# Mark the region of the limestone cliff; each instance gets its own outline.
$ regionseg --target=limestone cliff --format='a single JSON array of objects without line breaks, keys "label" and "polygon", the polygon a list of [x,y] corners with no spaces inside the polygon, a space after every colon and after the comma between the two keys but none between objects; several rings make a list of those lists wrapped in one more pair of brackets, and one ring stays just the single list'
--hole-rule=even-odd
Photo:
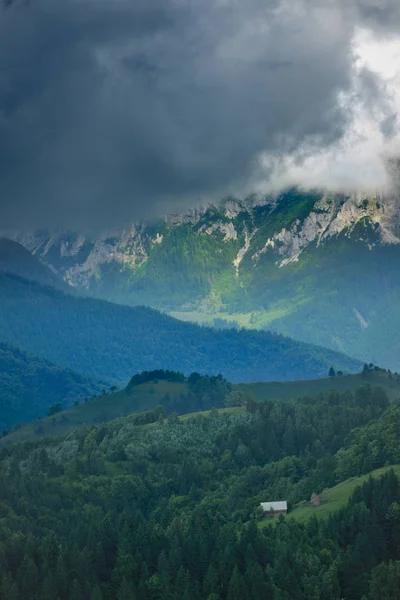
[{"label": "limestone cliff", "polygon": [[[153,249],[164,244],[170,231],[187,226],[186,235],[215,237],[220,245],[219,252],[224,252],[227,241],[237,242],[237,249],[231,262],[232,272],[238,278],[244,257],[249,255],[254,266],[263,254],[271,252],[278,266],[282,268],[298,259],[303,251],[311,244],[319,245],[341,234],[351,236],[359,223],[368,223],[375,228],[380,244],[400,244],[400,220],[399,199],[374,192],[369,195],[353,194],[346,196],[321,193],[305,217],[297,217],[295,208],[284,226],[280,226],[280,215],[285,206],[285,196],[271,198],[229,199],[216,206],[210,206],[200,210],[191,210],[186,213],[169,215],[155,223],[135,223],[122,230],[104,232],[96,237],[72,232],[40,232],[29,234],[16,234],[14,238],[43,260],[72,286],[88,289],[105,276],[104,269],[107,265],[121,274],[126,280],[152,258]],[[263,229],[269,230],[263,238]],[[366,236],[365,245],[371,244]]]}]

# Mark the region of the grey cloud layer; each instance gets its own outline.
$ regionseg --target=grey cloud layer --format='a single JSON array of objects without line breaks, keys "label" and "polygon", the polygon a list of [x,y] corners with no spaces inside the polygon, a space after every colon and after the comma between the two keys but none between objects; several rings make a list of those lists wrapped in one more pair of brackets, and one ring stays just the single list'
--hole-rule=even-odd
[{"label": "grey cloud layer", "polygon": [[354,4],[331,0],[250,0],[243,2],[236,0],[123,0],[63,0],[31,0],[0,8],[0,220],[4,226],[45,224],[50,223],[96,225],[153,214],[176,202],[195,202],[198,198],[248,189],[258,169],[259,153],[297,153],[303,145],[323,147],[340,138],[350,115],[338,106],[337,94],[351,85],[352,64],[351,41],[357,19],[366,19],[381,28],[390,27],[399,16],[397,4],[384,0],[359,0]]},{"label": "grey cloud layer", "polygon": [[400,23],[400,4],[395,0],[357,0],[356,7],[358,10],[359,16],[365,23],[367,25],[374,28],[382,28],[384,32],[391,31],[398,34]]}]

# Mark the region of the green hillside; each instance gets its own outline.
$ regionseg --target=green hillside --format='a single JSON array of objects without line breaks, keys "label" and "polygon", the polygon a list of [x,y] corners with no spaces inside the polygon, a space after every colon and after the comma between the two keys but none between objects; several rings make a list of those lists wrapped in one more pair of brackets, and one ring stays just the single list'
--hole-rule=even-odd
[{"label": "green hillside", "polygon": [[175,373],[175,380],[160,380],[152,377],[150,381],[136,385],[129,385],[124,389],[113,393],[102,395],[42,419],[16,428],[6,435],[0,442],[4,444],[31,439],[38,439],[49,436],[61,436],[77,429],[84,424],[88,426],[110,421],[136,413],[140,413],[153,410],[161,405],[166,413],[176,412],[180,414],[184,413],[197,412],[215,407],[225,407],[226,398],[232,386],[221,378],[205,376],[192,383],[179,373]]},{"label": "green hillside", "polygon": [[[152,375],[149,381],[92,399],[34,423],[28,423],[10,432],[2,441],[7,444],[30,439],[35,440],[43,437],[64,435],[84,425],[93,425],[153,409],[161,405],[167,414],[175,411],[179,414],[194,414],[214,407],[219,408],[225,407],[231,391],[240,391],[246,399],[250,393],[257,401],[269,401],[310,400],[335,390],[340,394],[351,393],[362,394],[364,389],[377,390],[384,390],[389,400],[393,402],[400,399],[400,379],[390,378],[388,374],[372,372],[363,374],[315,380],[279,383],[231,384],[215,377],[203,377],[193,386],[180,374],[182,381],[161,380]],[[225,410],[234,412],[244,408],[236,407]]]},{"label": "green hillside", "polygon": [[393,470],[396,475],[400,476],[400,465],[393,465],[374,470],[370,473],[358,477],[354,477],[340,483],[333,487],[323,490],[319,496],[323,503],[319,506],[302,505],[294,507],[289,514],[290,518],[294,518],[298,523],[305,523],[314,516],[318,518],[327,518],[334,513],[345,507],[351,497],[357,488],[361,486],[368,481],[370,477],[374,478],[378,478]]},{"label": "green hillside", "polygon": [[45,360],[28,354],[9,345],[0,343],[0,430],[10,427],[21,421],[29,421],[46,415],[51,405],[61,403],[65,406],[71,406],[74,401],[81,400],[99,392],[104,386],[100,381],[57,366]]},{"label": "green hillside", "polygon": [[[0,450],[0,595],[4,599],[53,598],[101,600],[149,600],[170,598],[174,600],[322,600],[382,600],[382,586],[391,586],[383,600],[398,600],[397,571],[399,558],[400,481],[385,464],[400,464],[400,402],[389,405],[386,397],[365,387],[360,392],[335,396],[328,392],[311,401],[253,403],[244,410],[215,411],[180,419],[172,414],[166,420],[158,409],[71,432],[66,436],[16,444]],[[266,498],[286,498],[291,506],[308,499],[313,491],[335,488],[339,483],[341,509],[333,512],[330,519],[297,520],[290,517],[276,523],[277,527],[257,527],[263,521],[258,506]],[[357,479],[351,497],[349,477],[359,477],[383,468],[378,477]],[[137,376],[131,382],[131,388],[143,384]],[[370,454],[363,449],[364,439],[368,441]]]},{"label": "green hillside", "polygon": [[264,382],[245,384],[238,384],[238,389],[246,393],[251,392],[257,400],[288,400],[304,396],[309,396],[314,397],[321,393],[334,389],[341,393],[348,391],[353,391],[367,384],[382,387],[391,401],[395,401],[400,399],[400,379],[397,375],[393,375],[383,372],[368,372],[358,374],[317,379],[288,382]]},{"label": "green hillside", "polygon": [[361,371],[361,363],[342,354],[267,332],[254,331],[216,330],[182,322],[149,308],[122,306],[95,299],[69,296],[61,292],[15,276],[0,274],[0,338],[62,366],[103,378],[105,374],[109,379],[125,385],[132,373],[148,370],[161,369],[179,370],[187,375],[194,371],[212,374],[221,373],[232,382],[247,381],[284,380],[324,377],[331,366],[346,373]]}]

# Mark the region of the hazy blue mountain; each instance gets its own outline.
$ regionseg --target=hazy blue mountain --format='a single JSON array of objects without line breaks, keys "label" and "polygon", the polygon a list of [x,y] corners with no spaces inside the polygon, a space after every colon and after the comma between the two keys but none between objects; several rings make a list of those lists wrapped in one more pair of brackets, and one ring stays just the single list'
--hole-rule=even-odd
[{"label": "hazy blue mountain", "polygon": [[10,274],[0,275],[0,339],[16,345],[64,367],[124,383],[136,372],[161,368],[182,371],[187,375],[194,371],[213,374],[221,373],[231,381],[252,381],[304,379],[325,376],[331,366],[345,372],[361,370],[361,363],[342,354],[268,332],[243,330],[218,330],[180,321],[150,308],[123,306],[100,300],[67,295],[62,292]]},{"label": "hazy blue mountain", "polygon": [[100,382],[75,372],[69,369],[59,367],[45,360],[29,354],[7,344],[0,343],[0,430],[13,425],[21,421],[29,421],[46,415],[50,406],[60,403],[65,407],[71,406],[74,401],[79,401],[101,391],[102,387]]},{"label": "hazy blue mountain", "polygon": [[145,304],[168,311],[182,319],[204,322],[236,322],[244,326],[271,329],[302,340],[327,346],[368,361],[381,363],[395,370],[400,370],[400,347],[392,333],[400,327],[400,212],[397,198],[378,195],[326,195],[321,192],[303,192],[291,189],[275,198],[228,199],[219,205],[181,215],[172,215],[153,224],[135,224],[123,231],[106,232],[95,239],[72,233],[46,233],[17,236],[23,244],[51,266],[70,284],[93,295],[128,304]]},{"label": "hazy blue mountain", "polygon": [[68,289],[68,285],[48,265],[32,254],[23,246],[17,242],[9,239],[0,237],[0,272],[6,272],[15,274],[30,280],[36,281],[44,285],[47,285],[66,290]]}]

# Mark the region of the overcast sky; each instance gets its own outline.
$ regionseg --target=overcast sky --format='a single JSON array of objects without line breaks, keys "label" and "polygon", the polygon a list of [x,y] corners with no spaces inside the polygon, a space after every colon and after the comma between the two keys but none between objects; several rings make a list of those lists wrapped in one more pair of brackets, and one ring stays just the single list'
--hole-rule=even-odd
[{"label": "overcast sky", "polygon": [[3,227],[28,228],[58,224],[62,226],[106,226],[163,213],[181,206],[188,207],[230,194],[260,193],[292,183],[341,189],[379,187],[388,183],[384,162],[396,154],[399,140],[400,74],[400,4],[398,0],[161,0],[0,0],[0,220]]}]

